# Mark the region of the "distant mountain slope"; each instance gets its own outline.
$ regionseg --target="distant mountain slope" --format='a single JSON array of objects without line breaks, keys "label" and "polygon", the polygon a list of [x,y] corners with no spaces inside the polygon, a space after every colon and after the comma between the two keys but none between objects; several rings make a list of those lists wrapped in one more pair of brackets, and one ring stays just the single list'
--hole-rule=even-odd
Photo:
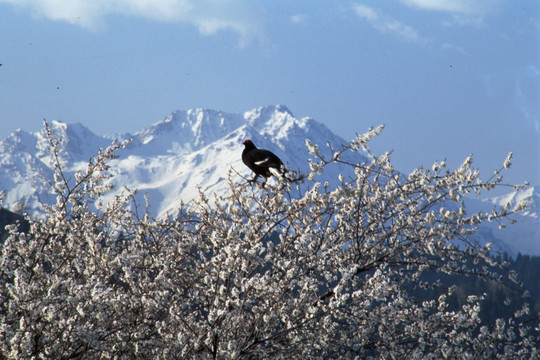
[{"label": "distant mountain slope", "polygon": [[[153,215],[162,217],[167,213],[174,213],[178,207],[180,200],[189,201],[198,195],[198,188],[208,195],[215,193],[225,193],[227,186],[226,179],[230,168],[248,177],[253,176],[241,161],[242,144],[245,139],[251,139],[258,147],[268,149],[275,153],[292,169],[308,170],[308,153],[304,140],[309,139],[324,149],[328,140],[337,146],[346,143],[343,139],[335,135],[326,127],[310,118],[296,119],[285,106],[266,106],[241,114],[228,114],[212,110],[198,109],[175,112],[163,120],[133,135],[134,141],[124,150],[119,153],[120,159],[114,162],[117,173],[114,180],[117,184],[139,189],[141,193],[148,193],[152,201]],[[346,166],[340,166],[331,180],[337,182],[337,172],[351,172]]]},{"label": "distant mountain slope", "polygon": [[[540,187],[536,186],[501,196],[494,197],[486,201],[489,203],[503,206],[507,203],[511,204],[509,209],[513,209],[524,200],[528,200],[528,206],[516,220],[515,224],[496,231],[496,236],[503,240],[506,245],[516,253],[531,254],[540,255],[540,220],[538,212],[540,208]],[[496,224],[492,224],[491,228],[495,230]]]},{"label": "distant mountain slope", "polygon": [[[119,158],[112,161],[113,182],[118,190],[125,186],[132,189],[139,189],[139,201],[147,192],[151,202],[151,215],[157,217],[176,213],[180,201],[188,202],[198,195],[199,188],[210,197],[213,193],[224,194],[227,188],[226,178],[230,168],[246,177],[251,177],[250,170],[241,162],[242,142],[249,137],[258,147],[269,149],[278,155],[290,169],[307,171],[309,154],[305,144],[307,138],[330,157],[330,152],[326,145],[329,141],[336,149],[346,142],[322,124],[310,118],[297,119],[284,105],[260,107],[241,114],[232,114],[206,109],[193,109],[185,111],[176,111],[160,121],[133,134],[119,134],[116,138],[133,140],[127,148],[118,152]],[[33,133],[17,130],[0,143],[0,189],[6,192],[4,206],[16,212],[28,211],[31,215],[39,212],[40,202],[52,203],[55,198],[50,191],[53,174],[53,160],[49,151],[48,142],[43,132]],[[89,159],[112,142],[112,138],[96,135],[82,125],[51,122],[51,130],[60,141],[60,148],[64,150],[62,160],[69,177],[78,169],[84,169]],[[540,230],[538,226],[538,191],[531,187],[535,206],[517,222],[523,226],[511,227],[513,231],[499,232],[487,226],[481,233],[482,242],[495,239],[500,248],[516,253],[540,254]],[[338,182],[338,174],[352,175],[350,167],[334,164],[325,170],[324,180],[335,186]],[[367,161],[360,153],[347,154],[351,162]],[[493,205],[476,201],[475,207]],[[491,201],[499,203],[507,199],[498,198]]]}]

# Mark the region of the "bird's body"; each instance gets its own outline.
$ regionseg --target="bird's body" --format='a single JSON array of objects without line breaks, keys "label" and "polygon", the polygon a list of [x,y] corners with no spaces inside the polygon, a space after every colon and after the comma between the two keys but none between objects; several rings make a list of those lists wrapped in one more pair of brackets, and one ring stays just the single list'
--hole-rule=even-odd
[{"label": "bird's body", "polygon": [[285,169],[283,163],[275,154],[270,151],[262,149],[258,149],[251,140],[245,140],[243,143],[245,147],[242,153],[242,160],[246,166],[247,166],[256,174],[252,180],[252,182],[256,180],[258,176],[263,176],[265,179],[273,175],[272,170],[275,170],[284,177]]}]

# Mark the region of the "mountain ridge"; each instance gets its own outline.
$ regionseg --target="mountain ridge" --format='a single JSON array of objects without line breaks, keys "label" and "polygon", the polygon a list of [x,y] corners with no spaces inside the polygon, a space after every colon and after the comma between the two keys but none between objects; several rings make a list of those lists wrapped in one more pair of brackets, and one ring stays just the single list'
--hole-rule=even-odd
[{"label": "mountain ridge", "polygon": [[[126,133],[114,135],[120,140],[132,139],[131,144],[117,152],[118,158],[111,161],[111,171],[114,175],[113,182],[117,188],[126,187],[139,190],[140,202],[146,192],[149,196],[152,206],[150,210],[152,217],[162,217],[176,212],[181,201],[187,202],[198,196],[199,189],[209,196],[213,193],[223,194],[227,187],[226,180],[230,168],[247,178],[251,178],[251,174],[241,161],[242,141],[249,138],[259,147],[271,150],[279,156],[290,169],[308,172],[310,157],[305,142],[306,138],[318,146],[326,157],[333,155],[325,144],[329,143],[336,149],[347,142],[322,124],[309,117],[295,118],[292,112],[284,105],[261,107],[235,114],[209,109],[199,108],[182,111],[178,110],[151,125],[132,134]],[[32,216],[40,206],[40,202],[52,203],[55,197],[50,191],[54,170],[45,129],[33,134],[18,129],[0,143],[0,190],[5,190],[4,206],[15,212],[29,212]],[[495,238],[502,250],[507,250],[515,255],[519,252],[540,255],[540,223],[538,218],[539,188],[531,187],[528,193],[523,192],[513,195],[521,198],[510,199],[510,195],[491,198],[480,204],[477,200],[475,207],[498,205],[531,197],[533,206],[519,217],[517,224],[500,231],[493,226],[486,227],[482,237]],[[113,137],[96,135],[81,124],[68,124],[52,121],[49,129],[59,141],[59,147],[62,151],[62,162],[68,175],[72,178],[75,171],[85,169],[89,159],[112,142]],[[333,164],[325,170],[324,179],[334,186],[339,185],[338,174],[346,176],[353,170],[341,164]],[[351,162],[368,161],[362,154],[349,154]],[[104,197],[105,202],[115,197],[112,191]],[[527,240],[518,238],[527,235]]]}]

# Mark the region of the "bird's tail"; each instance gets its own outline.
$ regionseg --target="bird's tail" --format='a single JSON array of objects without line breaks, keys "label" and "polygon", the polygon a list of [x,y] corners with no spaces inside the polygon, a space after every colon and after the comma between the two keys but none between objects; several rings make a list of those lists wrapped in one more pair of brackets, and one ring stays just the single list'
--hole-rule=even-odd
[{"label": "bird's tail", "polygon": [[289,180],[289,179],[286,174],[287,174],[288,170],[282,163],[279,167],[270,167],[269,170],[274,176],[284,179]]}]

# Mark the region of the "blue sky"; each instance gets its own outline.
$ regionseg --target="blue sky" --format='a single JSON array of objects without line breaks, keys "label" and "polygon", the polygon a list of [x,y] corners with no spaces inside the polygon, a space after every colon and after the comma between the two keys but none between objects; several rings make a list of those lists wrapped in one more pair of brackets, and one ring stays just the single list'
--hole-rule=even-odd
[{"label": "blue sky", "polygon": [[309,116],[324,123],[340,136],[349,139],[371,126],[386,124],[385,132],[372,143],[377,153],[394,149],[393,158],[399,169],[406,172],[420,165],[431,166],[432,162],[446,158],[451,166],[458,166],[468,154],[474,154],[476,166],[486,175],[501,165],[510,150],[514,153],[513,167],[507,178],[511,182],[529,181],[540,186],[540,3],[536,0],[390,0],[384,1],[182,0],[0,0],[0,140],[18,128],[33,132],[41,129],[43,119],[82,123],[99,135],[121,132],[135,132],[161,119],[174,110],[203,107],[232,112],[243,112],[262,105],[285,104],[298,117]]}]

